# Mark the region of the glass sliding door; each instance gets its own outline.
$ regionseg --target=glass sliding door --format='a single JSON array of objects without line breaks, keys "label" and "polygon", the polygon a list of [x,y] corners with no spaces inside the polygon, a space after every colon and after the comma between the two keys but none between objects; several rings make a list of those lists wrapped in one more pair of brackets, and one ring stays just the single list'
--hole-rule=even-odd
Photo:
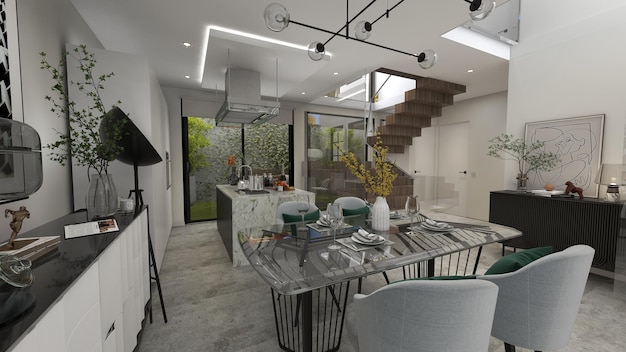
[{"label": "glass sliding door", "polygon": [[321,209],[325,209],[328,203],[341,196],[357,196],[363,198],[360,185],[353,182],[354,179],[340,158],[342,152],[353,152],[359,160],[365,160],[365,146],[366,140],[364,118],[356,117],[321,114],[309,112],[307,116],[307,189],[316,193],[316,205]]},{"label": "glass sliding door", "polygon": [[215,185],[228,183],[228,178],[231,172],[231,168],[228,164],[229,157],[234,155],[238,164],[232,166],[238,166],[242,155],[242,132],[241,125],[223,126],[216,126],[213,118],[183,117],[183,155],[185,159],[184,177],[185,183],[185,222],[191,222],[202,221],[215,219],[217,215]]},{"label": "glass sliding door", "polygon": [[291,162],[292,148],[291,140],[292,130],[291,125],[266,123],[259,125],[243,127],[239,124],[225,125],[221,123],[217,127],[214,118],[183,117],[182,121],[184,169],[185,213],[185,223],[217,219],[216,185],[229,183],[229,177],[233,170],[238,173],[241,165],[249,165],[253,174],[263,175],[271,173],[276,180],[284,170],[289,176]]}]

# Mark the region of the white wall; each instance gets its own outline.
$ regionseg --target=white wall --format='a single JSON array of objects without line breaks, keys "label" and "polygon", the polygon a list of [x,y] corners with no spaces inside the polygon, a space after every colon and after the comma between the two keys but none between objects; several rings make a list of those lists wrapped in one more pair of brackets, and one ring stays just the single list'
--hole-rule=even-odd
[{"label": "white wall", "polygon": [[474,99],[461,101],[443,109],[443,116],[437,119],[438,125],[469,121],[469,138],[467,188],[467,203],[465,207],[467,217],[488,220],[489,215],[489,192],[494,190],[511,189],[515,184],[502,184],[503,170],[503,161],[487,156],[489,140],[505,131],[507,102],[507,92],[502,92]]},{"label": "white wall", "polygon": [[[157,263],[161,264],[171,227],[171,190],[166,187],[166,173],[165,152],[169,146],[169,125],[167,115],[167,105],[155,75],[149,66],[147,59],[129,54],[88,47],[87,50],[92,53],[97,61],[94,74],[98,75],[111,72],[115,74],[104,83],[104,88],[100,93],[104,104],[108,108],[120,100],[120,107],[154,147],[163,161],[154,165],[138,167],[139,188],[144,190],[141,197],[150,208],[150,231]],[[133,166],[116,161],[110,164],[108,173],[112,175],[119,196],[127,197],[130,191],[135,188]],[[74,166],[73,171],[74,205],[75,210],[86,208],[84,200],[89,186],[86,168]],[[70,94],[79,106],[85,98],[70,85]],[[82,73],[68,63],[68,78],[72,79]],[[75,45],[69,44],[68,51],[74,50]]]},{"label": "white wall", "polygon": [[[65,132],[67,128],[65,121],[50,111],[51,104],[43,98],[52,93],[50,88],[53,82],[49,73],[40,69],[40,52],[46,52],[49,63],[56,65],[66,49],[66,43],[84,44],[96,52],[103,48],[101,44],[76,10],[69,0],[17,0],[23,105],[23,119],[19,119],[35,128],[40,135],[43,146],[57,140],[54,130]],[[42,187],[28,199],[7,204],[4,207],[12,209],[24,205],[31,212],[31,217],[23,222],[22,233],[71,212],[75,209],[84,208],[84,201],[78,201],[73,205],[72,168],[68,166],[62,166],[50,160],[48,150],[43,150],[43,169],[44,177]],[[118,98],[129,104],[135,100],[139,94],[147,96],[137,100],[142,108],[130,112],[133,120],[151,140],[159,153],[164,157],[164,150],[169,150],[169,126],[167,118],[165,101],[153,73],[149,70],[146,60],[126,57],[124,58],[144,67],[134,66],[133,70],[140,70],[145,82],[144,86],[131,92],[124,92],[126,96]],[[171,191],[167,191],[165,185],[165,162],[151,167],[141,167],[142,186],[150,182],[155,187],[144,195],[144,199],[150,206],[150,221],[157,262],[161,262],[171,227]],[[115,178],[119,194],[126,196],[132,182],[132,167],[115,161],[112,170],[115,174],[117,168],[129,173],[130,177]],[[115,78],[131,77],[132,72],[124,72],[120,65]],[[0,241],[7,240],[11,231],[0,231]],[[7,229],[10,219],[6,219],[6,225],[0,226]],[[145,120],[134,120],[140,116],[145,116]],[[87,174],[78,172],[81,179]]]},{"label": "white wall", "polygon": [[[66,123],[50,111],[50,103],[44,100],[44,96],[50,94],[53,82],[48,73],[40,69],[40,52],[46,52],[49,63],[57,63],[65,49],[65,42],[70,41],[80,42],[95,47],[101,47],[100,43],[68,0],[18,0],[17,4],[23,104],[23,119],[18,119],[34,127],[40,135],[43,146],[56,140],[54,129],[66,131]],[[55,162],[49,160],[47,151],[43,152],[43,169],[44,177],[42,187],[28,199],[7,204],[3,208],[15,209],[23,205],[30,211],[31,217],[23,222],[22,233],[73,211],[70,166],[64,167]],[[7,240],[10,234],[8,225],[11,219],[2,218],[0,242]]]},{"label": "white wall", "polygon": [[[626,79],[624,64],[626,60],[626,47],[622,44],[626,34],[624,19],[626,15],[626,2],[613,0],[595,1],[591,7],[588,2],[580,0],[571,1],[558,0],[549,2],[539,1],[523,1],[521,8],[520,44],[512,48],[509,76],[507,123],[507,132],[523,138],[527,122],[600,114],[605,114],[602,160],[606,163],[621,163],[623,157],[626,87],[623,83]],[[506,163],[505,183],[514,179],[516,174],[515,164]]]}]

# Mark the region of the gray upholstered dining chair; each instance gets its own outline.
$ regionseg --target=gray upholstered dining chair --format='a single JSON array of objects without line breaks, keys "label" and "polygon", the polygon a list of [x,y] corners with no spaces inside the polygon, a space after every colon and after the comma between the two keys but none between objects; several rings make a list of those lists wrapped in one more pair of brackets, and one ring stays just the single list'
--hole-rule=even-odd
[{"label": "gray upholstered dining chair", "polygon": [[341,205],[343,210],[344,216],[357,215],[361,214],[365,215],[369,214],[370,210],[368,206],[366,201],[358,197],[350,196],[343,197],[336,198],[333,203]]},{"label": "gray upholstered dining chair", "polygon": [[306,202],[302,201],[288,201],[278,205],[275,216],[275,223],[280,224],[295,222],[300,221],[303,216],[305,220],[315,220],[319,219],[320,214],[319,209],[316,205]]},{"label": "gray upholstered dining chair", "polygon": [[348,323],[355,325],[350,331],[355,332],[358,339],[358,351],[365,352],[400,351],[422,351],[426,352],[439,351],[470,351],[474,352],[487,351],[489,346],[490,334],[499,287],[486,281],[469,279],[467,280],[408,280],[394,283],[381,288],[368,295],[354,294],[354,319]]},{"label": "gray upholstered dining chair", "polygon": [[590,269],[595,250],[587,245],[575,245],[564,250],[541,257],[513,272],[478,276],[477,278],[497,284],[499,288],[498,300],[491,335],[503,341],[507,352],[514,352],[516,346],[537,351],[558,349],[567,345],[572,332]]}]

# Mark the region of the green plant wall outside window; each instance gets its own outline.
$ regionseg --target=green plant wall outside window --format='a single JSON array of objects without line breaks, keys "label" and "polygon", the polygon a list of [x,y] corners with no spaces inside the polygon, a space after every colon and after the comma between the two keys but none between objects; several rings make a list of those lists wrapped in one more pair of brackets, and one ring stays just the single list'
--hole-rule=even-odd
[{"label": "green plant wall outside window", "polygon": [[213,128],[213,125],[208,124],[204,119],[196,117],[188,117],[188,139],[190,174],[194,174],[198,170],[210,165],[206,152],[202,149],[211,146],[209,135],[209,131]]}]

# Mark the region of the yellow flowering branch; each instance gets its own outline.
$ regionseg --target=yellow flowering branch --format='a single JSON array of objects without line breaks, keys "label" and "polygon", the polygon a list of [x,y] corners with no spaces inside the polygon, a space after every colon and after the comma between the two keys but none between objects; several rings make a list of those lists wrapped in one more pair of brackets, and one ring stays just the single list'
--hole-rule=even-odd
[{"label": "yellow flowering branch", "polygon": [[374,151],[373,159],[374,161],[374,175],[367,169],[364,164],[359,163],[354,152],[345,152],[339,148],[342,154],[339,159],[344,162],[350,171],[363,185],[367,193],[385,197],[391,193],[393,187],[393,183],[397,176],[393,168],[393,164],[385,159],[389,148],[382,145],[382,141],[378,133],[376,141],[373,147]]}]

